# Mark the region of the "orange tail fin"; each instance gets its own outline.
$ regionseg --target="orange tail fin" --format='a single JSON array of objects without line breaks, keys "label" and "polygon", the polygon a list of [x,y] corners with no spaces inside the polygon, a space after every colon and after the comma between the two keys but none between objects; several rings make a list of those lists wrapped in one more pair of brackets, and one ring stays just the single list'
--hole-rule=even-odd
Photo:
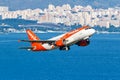
[{"label": "orange tail fin", "polygon": [[26,30],[26,32],[28,36],[29,40],[41,40],[30,30]]},{"label": "orange tail fin", "polygon": [[[26,30],[26,32],[28,36],[29,40],[41,40],[30,30]],[[40,49],[37,48],[40,46],[40,43],[32,42],[31,41],[31,46],[34,48],[32,50],[36,51]]]},{"label": "orange tail fin", "polygon": [[[35,42],[31,42],[31,46],[34,48],[31,50],[35,51],[44,50],[44,48],[43,48],[41,43]],[[30,30],[26,30],[26,32],[28,36],[29,40],[41,40]]]}]

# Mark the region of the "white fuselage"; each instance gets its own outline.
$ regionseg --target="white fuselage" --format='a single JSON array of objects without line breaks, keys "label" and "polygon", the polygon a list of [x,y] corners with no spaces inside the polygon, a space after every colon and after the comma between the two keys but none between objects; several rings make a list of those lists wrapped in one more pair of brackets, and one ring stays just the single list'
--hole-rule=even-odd
[{"label": "white fuselage", "polygon": [[[88,38],[95,33],[95,30],[93,29],[85,29],[81,30],[76,33],[65,39],[65,45],[68,46],[72,45],[76,43],[81,40],[83,40]],[[59,47],[56,46],[48,43],[45,43],[41,45],[46,48],[48,50],[54,49]],[[65,35],[66,34],[62,34],[62,35],[57,36],[50,39],[48,40],[57,40],[61,37]],[[71,34],[73,33],[68,33]]]}]

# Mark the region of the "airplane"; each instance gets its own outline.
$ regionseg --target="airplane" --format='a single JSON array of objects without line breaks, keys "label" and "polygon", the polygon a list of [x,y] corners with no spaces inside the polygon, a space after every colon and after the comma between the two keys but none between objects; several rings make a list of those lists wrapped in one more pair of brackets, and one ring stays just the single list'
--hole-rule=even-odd
[{"label": "airplane", "polygon": [[89,38],[95,33],[95,29],[92,28],[88,26],[83,26],[81,27],[66,33],[60,35],[49,39],[47,40],[42,40],[35,34],[29,29],[26,30],[27,35],[29,40],[21,40],[19,41],[26,42],[30,42],[31,44],[31,46],[29,47],[22,47],[19,49],[25,49],[33,51],[46,51],[55,49],[59,48],[59,50],[70,50],[70,46],[74,44],[78,45],[79,46],[85,46],[89,45],[90,41]]}]

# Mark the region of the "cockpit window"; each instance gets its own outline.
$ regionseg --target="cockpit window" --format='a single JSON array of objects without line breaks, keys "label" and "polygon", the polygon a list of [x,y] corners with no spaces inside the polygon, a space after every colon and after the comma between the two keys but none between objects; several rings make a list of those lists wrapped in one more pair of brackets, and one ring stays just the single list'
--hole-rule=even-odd
[{"label": "cockpit window", "polygon": [[85,29],[85,30],[90,29],[92,28],[90,27],[86,28]]}]

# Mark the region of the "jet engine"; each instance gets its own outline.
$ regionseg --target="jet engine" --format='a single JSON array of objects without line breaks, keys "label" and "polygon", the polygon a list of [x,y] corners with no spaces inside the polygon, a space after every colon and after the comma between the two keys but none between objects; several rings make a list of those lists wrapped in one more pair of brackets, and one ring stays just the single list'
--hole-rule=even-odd
[{"label": "jet engine", "polygon": [[61,39],[59,40],[58,40],[55,42],[56,46],[57,46],[61,47],[65,45],[65,40]]},{"label": "jet engine", "polygon": [[82,40],[76,43],[78,46],[88,46],[90,43],[89,39],[84,39],[86,40]]}]

